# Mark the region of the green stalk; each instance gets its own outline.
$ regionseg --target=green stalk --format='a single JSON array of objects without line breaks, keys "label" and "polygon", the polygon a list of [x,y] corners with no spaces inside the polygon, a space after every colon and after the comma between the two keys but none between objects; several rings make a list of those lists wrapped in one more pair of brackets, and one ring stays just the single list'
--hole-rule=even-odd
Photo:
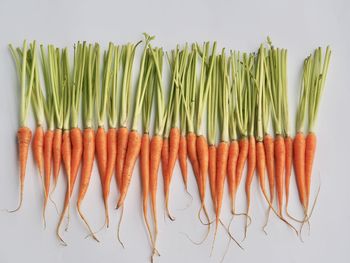
[{"label": "green stalk", "polygon": [[62,82],[61,84],[63,88],[63,129],[65,130],[69,130],[70,128],[70,119],[71,99],[71,95],[72,91],[70,75],[69,57],[68,50],[69,49],[65,48],[62,53]]},{"label": "green stalk", "polygon": [[236,110],[236,106],[237,106],[235,102],[236,100],[236,83],[238,76],[234,76],[233,71],[233,66],[235,62],[233,61],[234,57],[233,58],[233,53],[231,50],[228,63],[231,68],[228,73],[230,77],[231,81],[231,84],[229,88],[229,136],[231,141],[234,141],[238,139],[237,136],[237,121],[235,117]]},{"label": "green stalk", "polygon": [[[245,96],[247,111],[247,116],[249,117],[245,120],[248,122],[248,118],[250,122],[246,124],[248,128],[248,132],[247,134],[249,137],[254,136],[255,132],[256,106],[257,89],[255,88],[256,84],[254,81],[254,75],[255,75],[255,79],[256,79],[260,76],[258,76],[259,70],[254,68],[254,55],[252,54],[249,55],[243,54],[243,63],[245,74],[246,83],[247,91],[244,95]],[[254,73],[254,69],[255,70],[255,74]]]},{"label": "green stalk", "polygon": [[[138,83],[136,95],[134,105],[134,114],[133,119],[132,130],[136,131],[137,129],[138,123],[138,119],[141,113],[143,102],[145,95],[148,80],[152,71],[153,66],[151,62],[149,64],[148,61],[147,50],[150,42],[154,37],[149,36],[145,33],[145,45],[142,57],[140,66]],[[145,64],[146,66],[146,71],[145,68]]]},{"label": "green stalk", "polygon": [[218,92],[220,86],[221,88],[219,81],[219,62],[218,58],[216,58],[216,62],[218,62],[214,64],[213,71],[213,73],[210,86],[209,85],[210,92],[209,90],[208,101],[207,119],[208,139],[208,144],[211,145],[215,145],[216,139],[216,132],[218,112]]},{"label": "green stalk", "polygon": [[149,51],[147,51],[147,55],[148,57],[147,59],[148,63],[152,62],[152,66],[153,68],[149,77],[149,79],[146,86],[146,91],[143,105],[142,116],[142,121],[143,133],[145,134],[149,134],[150,130],[150,119],[152,108],[154,93],[156,84],[155,83],[154,64],[151,60],[151,56]]},{"label": "green stalk", "polygon": [[130,99],[131,85],[132,71],[134,59],[136,48],[140,42],[135,45],[133,44],[128,44],[124,46],[123,47],[122,55],[123,59],[123,76],[121,93],[120,106],[119,127],[127,127],[129,113],[130,107]]},{"label": "green stalk", "polygon": [[[244,138],[248,136],[248,114],[247,93],[248,89],[246,87],[247,83],[246,73],[243,65],[243,61],[241,61],[240,54],[239,52],[232,52],[231,55],[231,73],[234,80],[233,90],[234,94],[233,97],[236,105],[234,115],[235,115],[236,123],[239,132],[240,138]],[[247,54],[243,53],[243,56],[246,61]]]},{"label": "green stalk", "polygon": [[218,100],[219,106],[219,117],[221,133],[220,138],[221,142],[229,142],[229,90],[229,86],[230,86],[228,61],[226,57],[225,51],[223,48],[221,55],[218,62],[219,70],[219,76],[218,80],[219,80],[218,92],[219,102]]},{"label": "green stalk", "polygon": [[256,80],[257,88],[256,86],[257,94],[257,114],[256,141],[263,141],[264,132],[263,123],[263,102],[265,87],[265,76],[264,67],[265,53],[265,49],[262,44],[259,49],[257,65],[256,72]]},{"label": "green stalk", "polygon": [[119,46],[114,46],[114,62],[112,74],[112,82],[109,99],[109,109],[108,120],[109,128],[117,128],[118,118],[118,93],[119,87],[118,89],[119,81],[120,60],[121,54],[121,50]]},{"label": "green stalk", "polygon": [[[202,117],[207,101],[211,79],[213,68],[215,62],[216,42],[214,42],[212,50],[212,54],[210,58],[206,58],[208,57],[209,53],[209,42],[208,42],[204,44],[204,50],[202,60],[200,80],[199,88],[197,96],[197,115],[196,132],[197,136],[201,136],[201,125]],[[209,66],[208,70],[206,67],[207,65],[206,63],[207,59],[209,60]]]},{"label": "green stalk", "polygon": [[[114,49],[114,45],[111,43],[109,43],[108,51],[104,53],[103,69],[102,90],[100,87],[100,79],[99,64],[100,63],[96,63],[96,75],[95,79],[96,85],[96,102],[98,114],[97,113],[98,123],[98,127],[104,127],[106,112],[107,110],[108,96],[110,93],[110,84],[112,72],[111,69],[112,65],[112,61]],[[97,56],[99,59],[99,46],[97,46]],[[97,58],[97,62],[100,60]]]},{"label": "green stalk", "polygon": [[322,65],[322,50],[320,47],[315,50],[314,54],[312,78],[308,85],[310,85],[309,90],[310,94],[309,99],[309,108],[308,119],[309,123],[308,128],[308,132],[314,132],[316,120],[317,120],[318,113],[321,96],[323,93],[329,65],[331,53],[331,51],[329,47],[326,48],[326,52],[323,61]]},{"label": "green stalk", "polygon": [[282,113],[283,125],[283,132],[285,137],[289,137],[290,136],[290,132],[289,113],[288,94],[287,77],[287,50],[283,48],[282,53],[282,72],[283,86],[282,84],[283,89],[282,93],[283,93]]},{"label": "green stalk", "polygon": [[35,74],[36,55],[36,42],[34,41],[32,45],[33,60],[30,69],[29,82],[27,86],[27,70],[26,72],[28,62],[27,57],[28,53],[28,49],[26,39],[23,43],[23,47],[21,51],[20,49],[15,50],[10,43],[9,47],[15,61],[16,66],[18,75],[20,80],[20,91],[21,95],[20,104],[20,127],[27,127],[27,119],[31,98]]}]

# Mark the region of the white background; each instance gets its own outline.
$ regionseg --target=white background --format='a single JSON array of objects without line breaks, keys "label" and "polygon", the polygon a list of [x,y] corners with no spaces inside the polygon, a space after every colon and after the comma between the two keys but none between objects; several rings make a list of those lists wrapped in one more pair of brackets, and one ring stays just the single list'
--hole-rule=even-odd
[{"label": "white background", "polygon": [[[242,251],[232,244],[224,262],[348,262],[350,241],[349,178],[349,159],[347,150],[350,146],[348,135],[349,127],[348,116],[350,95],[349,80],[350,46],[349,30],[350,20],[350,4],[347,0],[241,1],[105,1],[39,1],[8,1],[0,0],[0,120],[2,126],[0,130],[0,208],[12,208],[17,205],[18,191],[18,170],[15,133],[18,127],[18,86],[14,65],[7,46],[10,42],[17,46],[21,45],[24,38],[46,44],[50,43],[71,48],[77,40],[98,41],[105,46],[110,41],[121,44],[142,39],[142,31],[158,36],[153,45],[161,45],[167,50],[174,48],[177,43],[211,40],[217,40],[220,47],[250,51],[256,50],[261,42],[269,35],[277,46],[288,48],[289,55],[288,68],[291,117],[294,121],[302,60],[316,47],[330,45],[333,51],[326,87],[320,110],[317,131],[319,140],[314,170],[313,193],[322,179],[322,190],[312,219],[311,237],[304,233],[306,243],[301,243],[291,230],[273,216],[268,228],[269,236],[265,235],[260,228],[264,224],[266,206],[259,192],[256,178],[253,184],[252,215],[253,221]],[[44,231],[41,216],[43,198],[39,179],[31,155],[28,161],[24,204],[21,210],[14,214],[0,213],[0,262],[114,262],[148,262],[150,249],[141,213],[139,173],[136,168],[129,191],[121,234],[127,249],[122,249],[116,240],[116,226],[119,213],[111,209],[112,223],[110,228],[99,233],[101,244],[84,238],[87,233],[73,206],[69,233],[63,233],[69,247],[61,247],[55,236],[55,229],[58,217],[51,203],[47,212],[48,226]],[[184,211],[179,211],[188,201],[177,166],[171,190],[171,207],[176,217],[176,222],[163,221],[163,191],[161,178],[158,196],[160,225],[159,244],[160,257],[156,262],[219,262],[224,252],[228,239],[224,231],[220,228],[213,256],[209,257],[213,236],[213,231],[203,246],[195,246],[179,233],[184,231],[199,240],[204,234],[206,229],[196,218],[199,203],[196,185],[191,172],[189,176],[189,188],[194,197],[191,207]],[[95,169],[83,208],[95,230],[103,224],[104,217],[99,178]],[[62,173],[54,198],[61,208],[65,186]],[[236,220],[232,230],[238,239],[242,239],[244,222],[242,218]],[[296,216],[300,214],[293,178],[291,209]],[[237,202],[239,211],[245,210],[245,197],[241,188]],[[227,223],[229,219],[229,200],[225,199],[222,219]],[[113,183],[109,206],[114,206],[118,196]]]}]

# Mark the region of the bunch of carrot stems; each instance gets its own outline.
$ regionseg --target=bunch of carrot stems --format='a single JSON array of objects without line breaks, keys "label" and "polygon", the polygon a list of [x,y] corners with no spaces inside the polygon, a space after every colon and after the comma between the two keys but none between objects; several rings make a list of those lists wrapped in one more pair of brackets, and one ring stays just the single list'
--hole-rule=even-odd
[{"label": "bunch of carrot stems", "polygon": [[[223,225],[232,239],[229,229],[223,224],[220,218],[224,196],[225,183],[227,182],[232,215],[244,215],[246,219],[245,236],[250,223],[251,185],[256,172],[267,212],[265,229],[271,212],[298,233],[295,228],[286,218],[303,224],[309,222],[313,208],[310,204],[312,171],[316,148],[315,128],[321,96],[324,89],[331,53],[328,46],[324,56],[320,47],[304,61],[296,123],[296,134],[293,139],[290,129],[287,82],[287,50],[274,47],[269,38],[266,44],[261,44],[257,53],[228,52],[224,49],[217,51],[217,42],[179,46],[168,53],[151,45],[153,38],[145,33],[143,42],[119,46],[109,42],[108,48],[101,51],[99,44],[77,43],[74,47],[74,57],[71,63],[68,48],[61,49],[51,45],[38,47],[35,41],[29,44],[25,40],[22,48],[10,46],[18,74],[20,87],[20,120],[17,134],[19,151],[20,175],[20,199],[18,207],[10,212],[18,211],[22,204],[27,160],[30,143],[39,175],[42,180],[44,197],[43,218],[45,224],[45,210],[50,196],[56,187],[62,163],[66,182],[66,195],[56,231],[58,239],[66,245],[61,234],[61,227],[70,209],[72,194],[80,171],[80,178],[76,207],[91,236],[98,242],[97,234],[90,225],[82,207],[89,186],[94,160],[96,156],[105,209],[105,227],[110,226],[108,202],[112,178],[114,174],[119,195],[116,206],[123,210],[138,157],[139,158],[142,192],[142,209],[152,251],[152,257],[157,254],[158,227],[157,210],[158,172],[160,165],[164,186],[165,210],[170,220],[176,220],[170,211],[171,183],[175,167],[178,160],[186,192],[188,185],[188,171],[192,169],[198,188],[200,204],[198,218],[209,229],[200,244],[207,238],[212,223],[206,203],[207,181],[209,185],[215,219],[215,238],[219,224]],[[290,182],[293,165],[303,218],[297,219],[288,212]],[[236,212],[236,196],[242,180],[246,165],[245,190],[247,203],[246,211]],[[132,81],[137,47],[142,49],[136,84]],[[36,125],[34,136],[27,123],[30,105],[32,105]],[[170,81],[165,84],[163,71],[167,66],[170,70]],[[306,118],[308,122],[306,138],[304,132]],[[152,224],[148,213],[150,202]],[[207,127],[201,122],[207,117]],[[132,96],[132,88],[135,84],[136,90]],[[153,112],[154,124],[150,124]],[[82,128],[78,125],[82,116]],[[206,220],[202,221],[203,212]],[[275,207],[275,190],[277,203]]]}]

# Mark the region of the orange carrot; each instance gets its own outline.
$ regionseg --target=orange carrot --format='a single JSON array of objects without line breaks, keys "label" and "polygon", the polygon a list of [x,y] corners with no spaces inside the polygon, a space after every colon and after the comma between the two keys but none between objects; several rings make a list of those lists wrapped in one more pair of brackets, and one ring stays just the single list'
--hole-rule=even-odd
[{"label": "orange carrot", "polygon": [[290,136],[286,136],[284,140],[285,144],[286,154],[285,173],[285,183],[286,203],[286,210],[288,211],[289,192],[290,188],[290,180],[292,171],[293,153],[293,140]]},{"label": "orange carrot", "polygon": [[26,171],[26,165],[28,157],[29,146],[31,141],[32,135],[32,134],[31,130],[27,127],[22,127],[18,129],[17,133],[17,137],[19,149],[19,153],[20,171],[20,200],[18,208],[10,212],[14,212],[17,211],[21,207],[23,199],[24,187],[24,182]]},{"label": "orange carrot", "polygon": [[227,175],[228,185],[231,203],[231,213],[235,214],[235,209],[236,189],[236,179],[235,174],[236,176],[236,170],[237,162],[239,154],[239,145],[237,140],[233,140],[230,144],[228,157],[227,168]]},{"label": "orange carrot", "polygon": [[196,141],[197,137],[196,136],[193,132],[189,132],[186,136],[187,148],[188,157],[190,161],[192,166],[193,172],[195,176],[197,183],[199,189],[200,197],[202,196],[201,192],[202,186],[202,182],[199,171],[199,165],[197,157],[196,146]]},{"label": "orange carrot", "polygon": [[216,226],[216,233],[218,228],[221,210],[223,197],[224,186],[227,170],[227,164],[229,149],[229,144],[226,142],[221,142],[218,146],[217,150],[217,154],[216,175]]},{"label": "orange carrot", "polygon": [[62,148],[61,146],[62,154],[62,158],[65,170],[67,177],[67,188],[65,198],[63,211],[62,211],[59,222],[57,226],[56,233],[58,237],[63,244],[66,244],[62,238],[60,237],[59,230],[64,218],[65,213],[68,209],[70,197],[70,193],[71,185],[70,187],[71,171],[71,148],[70,133],[67,129],[63,132],[62,141]]},{"label": "orange carrot", "polygon": [[78,173],[79,168],[81,163],[83,151],[83,135],[81,129],[77,127],[70,129],[70,137],[72,146],[71,155],[71,180],[70,178],[71,184],[70,195],[71,195],[74,188],[75,183]]},{"label": "orange carrot", "polygon": [[239,187],[242,176],[244,166],[248,157],[249,145],[249,143],[248,138],[244,137],[239,140],[239,153],[237,163],[235,180],[236,182],[236,187],[235,192],[237,192],[238,187]]},{"label": "orange carrot", "polygon": [[27,43],[28,42],[24,41],[22,50],[18,48],[16,51],[10,43],[9,47],[11,52],[14,59],[19,79],[20,79],[21,96],[20,105],[20,123],[19,128],[17,132],[17,138],[19,154],[20,176],[20,195],[19,204],[16,209],[8,212],[14,212],[18,211],[21,207],[23,201],[24,187],[24,183],[26,171],[26,165],[28,157],[29,146],[32,138],[32,134],[31,130],[27,126],[27,119],[31,97],[31,92],[33,88],[34,79],[36,64],[36,44],[35,40],[32,45],[31,43],[30,51],[33,58],[31,62],[29,74],[29,82],[30,83],[26,84],[27,74],[27,65],[29,64],[27,58],[28,51]]},{"label": "orange carrot", "polygon": [[204,204],[206,188],[206,183],[208,174],[209,154],[208,144],[206,138],[202,135],[198,136],[197,137],[196,142],[197,156],[199,167],[199,173],[201,181],[201,188],[200,193],[202,204],[203,205]]},{"label": "orange carrot", "polygon": [[[272,137],[268,134],[267,133],[264,137],[263,144],[265,150],[266,164],[270,193],[270,202],[273,203],[275,190],[275,158],[274,153],[275,151],[274,146],[274,142],[276,145],[276,143]],[[276,181],[277,179],[277,174],[276,176]]]},{"label": "orange carrot", "polygon": [[109,227],[109,220],[108,203],[108,199],[110,191],[110,185],[113,174],[114,168],[115,170],[115,165],[117,153],[117,132],[115,128],[109,128],[108,132],[107,133],[107,159],[106,166],[105,179],[103,191],[104,198],[106,214],[107,227]]},{"label": "orange carrot", "polygon": [[309,206],[310,190],[311,186],[311,182],[312,168],[316,150],[316,146],[317,140],[315,133],[311,132],[310,131],[306,137],[305,146],[305,181],[306,201],[306,208],[310,207]]},{"label": "orange carrot", "polygon": [[44,132],[42,126],[37,126],[33,138],[32,147],[34,159],[36,163],[39,173],[40,177],[42,177],[43,176],[44,166],[43,152],[44,136]]},{"label": "orange carrot", "polygon": [[216,173],[217,153],[217,149],[215,145],[210,145],[209,148],[209,167],[208,165],[209,173],[209,181],[211,193],[211,195],[213,203],[214,211],[216,211],[216,177],[217,179]]},{"label": "orange carrot", "polygon": [[127,128],[125,127],[119,127],[117,131],[117,147],[116,168],[116,180],[119,192],[121,193],[122,189],[122,174],[127,147],[128,142],[129,132]]},{"label": "orange carrot", "polygon": [[296,179],[297,187],[298,187],[299,197],[300,201],[304,208],[305,210],[306,208],[306,196],[305,175],[305,155],[306,143],[304,133],[300,132],[296,134],[296,135],[293,142],[293,162]]},{"label": "orange carrot", "polygon": [[161,160],[161,155],[163,140],[162,136],[158,135],[154,135],[151,140],[150,145],[150,160],[149,167],[150,165],[149,180],[150,184],[149,191],[150,189],[151,200],[152,212],[154,220],[155,233],[154,238],[155,243],[157,238],[158,232],[157,207],[157,199],[156,197],[158,185],[158,171]]},{"label": "orange carrot", "polygon": [[77,205],[77,209],[80,216],[88,228],[91,235],[95,240],[99,242],[99,241],[92,230],[87,221],[81,210],[81,205],[89,186],[92,170],[94,160],[95,148],[95,133],[93,129],[89,128],[85,128],[83,134],[83,159],[81,177]]},{"label": "orange carrot", "polygon": [[103,127],[99,127],[97,130],[95,138],[96,152],[96,157],[99,171],[101,184],[103,189],[104,189],[105,176],[107,163],[107,135]]},{"label": "orange carrot", "polygon": [[127,151],[125,157],[123,170],[122,177],[122,186],[120,196],[118,201],[117,208],[121,206],[123,206],[124,202],[130,183],[133,171],[133,169],[140,151],[141,143],[141,137],[137,131],[133,130],[129,133],[128,140]]},{"label": "orange carrot", "polygon": [[247,200],[247,214],[249,214],[250,202],[250,190],[252,181],[256,166],[257,161],[256,148],[256,144],[254,136],[250,136],[249,139],[248,161],[247,172],[247,176],[246,180],[245,189]]},{"label": "orange carrot", "polygon": [[186,137],[183,135],[181,135],[179,144],[178,157],[179,162],[182,176],[185,187],[186,191],[187,190],[188,180],[187,160],[187,146]]},{"label": "orange carrot", "polygon": [[[180,132],[179,128],[175,127],[174,127],[170,129],[169,142],[169,147],[167,171],[168,175],[169,185],[171,181],[175,165],[178,154],[180,139]],[[169,189],[170,185],[167,188],[168,190],[166,201],[168,208],[169,194]]]},{"label": "orange carrot", "polygon": [[45,173],[44,180],[44,187],[45,191],[44,204],[43,215],[45,215],[45,210],[47,203],[47,202],[49,195],[50,184],[51,172],[52,152],[52,148],[54,135],[54,131],[50,130],[49,130],[45,133],[44,140],[44,169]]},{"label": "orange carrot", "polygon": [[62,130],[60,129],[55,129],[53,140],[52,148],[53,152],[53,181],[54,185],[53,192],[55,188],[56,188],[59,174],[60,169],[61,165],[61,154],[62,134]]},{"label": "orange carrot", "polygon": [[284,138],[280,135],[276,135],[278,136],[275,139],[274,145],[275,153],[274,158],[275,156],[276,177],[276,188],[277,192],[278,200],[279,215],[282,216],[283,198],[283,191],[284,185],[283,187],[284,179],[285,166],[286,156],[286,151],[284,142]]}]

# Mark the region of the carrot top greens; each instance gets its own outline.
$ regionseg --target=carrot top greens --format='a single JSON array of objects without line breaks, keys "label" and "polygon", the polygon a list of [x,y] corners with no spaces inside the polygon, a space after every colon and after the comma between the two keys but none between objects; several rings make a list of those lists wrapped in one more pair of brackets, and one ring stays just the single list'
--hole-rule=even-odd
[{"label": "carrot top greens", "polygon": [[229,62],[226,57],[225,51],[223,48],[221,55],[217,59],[217,63],[219,68],[218,75],[218,102],[219,108],[218,106],[219,114],[219,125],[221,133],[221,142],[229,142],[229,89],[230,83],[229,74],[229,65],[228,67]]},{"label": "carrot top greens", "polygon": [[[30,105],[33,86],[35,74],[36,54],[36,42],[34,41],[30,48],[32,53],[33,58],[29,72],[29,76],[27,76],[28,50],[27,42],[26,39],[23,43],[23,47],[22,50],[18,48],[15,50],[11,44],[9,46],[11,52],[14,59],[18,75],[20,82],[20,93],[21,97],[20,108],[20,127],[27,127],[27,120],[29,108]],[[29,82],[27,85],[27,77],[29,77]]]},{"label": "carrot top greens", "polygon": [[215,145],[216,139],[216,132],[218,112],[218,99],[219,93],[218,91],[220,86],[219,79],[219,71],[220,67],[218,58],[217,60],[213,67],[213,73],[211,81],[209,88],[210,90],[208,96],[207,122],[208,140],[208,144],[211,145]]},{"label": "carrot top greens", "polygon": [[95,79],[96,99],[97,115],[98,123],[98,127],[103,127],[105,122],[105,117],[107,109],[108,100],[111,86],[110,83],[112,75],[112,65],[114,50],[114,45],[111,43],[109,43],[108,51],[104,51],[103,58],[103,68],[102,87],[100,87],[100,82],[99,59],[99,47],[97,48],[96,73]]},{"label": "carrot top greens", "polygon": [[[247,117],[249,121],[247,125],[247,135],[250,136],[254,136],[255,129],[256,107],[256,103],[257,91],[256,84],[254,80],[259,78],[259,74],[260,72],[255,68],[254,61],[254,55],[252,54],[246,55],[248,54],[243,54],[243,64],[245,72],[245,73],[247,92],[243,95],[246,96],[247,113]],[[254,75],[255,72],[255,77]]]},{"label": "carrot top greens", "polygon": [[263,129],[264,129],[263,121],[264,115],[263,103],[265,87],[265,69],[264,65],[265,57],[265,48],[261,45],[259,49],[257,61],[256,71],[256,75],[255,82],[256,80],[257,102],[257,112],[256,133],[256,140],[258,141],[262,141],[263,139],[264,133]]},{"label": "carrot top greens", "polygon": [[145,96],[143,104],[142,117],[142,121],[143,133],[145,134],[149,134],[150,130],[150,120],[153,102],[154,92],[156,84],[155,85],[156,80],[154,72],[155,71],[154,67],[154,63],[151,57],[151,54],[149,50],[147,50],[147,62],[151,65],[146,67],[151,69],[149,77],[147,84],[145,88]]},{"label": "carrot top greens", "polygon": [[63,91],[63,129],[65,130],[69,130],[70,128],[70,114],[72,91],[70,74],[69,57],[67,48],[65,48],[62,52],[61,73],[62,71],[61,78],[61,84]]},{"label": "carrot top greens", "polygon": [[137,90],[134,105],[134,114],[133,119],[132,130],[137,130],[138,120],[139,117],[141,113],[143,102],[147,88],[147,84],[153,68],[153,64],[152,62],[147,55],[147,52],[148,46],[150,42],[154,37],[149,36],[145,34],[145,45],[141,60]]},{"label": "carrot top greens", "polygon": [[322,50],[320,47],[315,50],[313,57],[309,56],[306,60],[311,60],[312,68],[310,79],[308,83],[309,87],[309,93],[308,120],[309,124],[308,129],[309,132],[314,132],[315,124],[317,118],[321,96],[323,92],[324,88],[330,60],[331,52],[329,47],[326,48],[326,52],[323,61],[322,65]]},{"label": "carrot top greens", "polygon": [[201,126],[202,118],[205,107],[207,103],[207,99],[214,65],[216,56],[215,57],[216,47],[216,42],[214,42],[212,49],[212,53],[209,59],[209,50],[210,46],[209,42],[205,42],[203,46],[203,52],[200,51],[202,56],[202,60],[200,78],[199,85],[196,98],[197,98],[196,111],[197,111],[196,126],[196,132],[197,136],[201,135]]},{"label": "carrot top greens", "polygon": [[122,49],[122,56],[121,54],[122,60],[123,74],[121,91],[120,102],[120,106],[119,127],[127,127],[129,111],[130,109],[130,101],[131,83],[133,63],[135,55],[135,52],[137,47],[140,42],[135,45],[133,44],[128,44],[123,46]]},{"label": "carrot top greens", "polygon": [[[235,106],[235,110],[234,112],[236,120],[236,124],[239,132],[240,137],[243,138],[247,137],[248,133],[248,101],[246,83],[248,80],[246,76],[246,71],[243,65],[243,61],[241,61],[241,57],[239,52],[231,52],[231,69],[233,81],[233,95],[232,95]],[[244,54],[242,55],[245,57],[248,55]]]},{"label": "carrot top greens", "polygon": [[117,126],[118,112],[118,98],[117,100],[118,94],[119,76],[120,64],[121,48],[118,46],[113,46],[113,68],[111,73],[112,75],[111,77],[112,81],[109,94],[108,113],[108,122],[109,128],[116,128]]}]

